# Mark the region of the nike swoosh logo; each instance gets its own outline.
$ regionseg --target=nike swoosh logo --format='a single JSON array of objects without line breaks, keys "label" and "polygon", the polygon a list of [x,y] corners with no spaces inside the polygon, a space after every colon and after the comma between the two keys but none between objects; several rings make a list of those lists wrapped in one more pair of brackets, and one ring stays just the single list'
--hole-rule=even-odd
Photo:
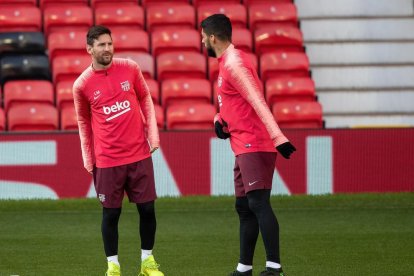
[{"label": "nike swoosh logo", "polygon": [[249,182],[248,185],[251,186],[260,181],[255,181],[253,182]]}]

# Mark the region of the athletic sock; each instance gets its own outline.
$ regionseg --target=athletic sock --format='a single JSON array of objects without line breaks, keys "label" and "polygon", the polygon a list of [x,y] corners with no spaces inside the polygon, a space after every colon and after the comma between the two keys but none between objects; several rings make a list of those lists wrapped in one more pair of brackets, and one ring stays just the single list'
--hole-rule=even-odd
[{"label": "athletic sock", "polygon": [[146,250],[142,249],[141,252],[141,259],[142,261],[146,259],[147,258],[152,255],[152,250]]},{"label": "athletic sock", "polygon": [[282,266],[278,263],[267,261],[266,262],[266,267],[277,269],[280,269],[281,267]]},{"label": "athletic sock", "polygon": [[246,265],[239,263],[238,264],[236,270],[240,272],[246,272],[252,270],[252,266],[250,265]]},{"label": "athletic sock", "polygon": [[115,256],[111,256],[107,257],[107,261],[110,262],[114,263],[118,265],[120,265],[118,259],[118,255],[113,255]]}]

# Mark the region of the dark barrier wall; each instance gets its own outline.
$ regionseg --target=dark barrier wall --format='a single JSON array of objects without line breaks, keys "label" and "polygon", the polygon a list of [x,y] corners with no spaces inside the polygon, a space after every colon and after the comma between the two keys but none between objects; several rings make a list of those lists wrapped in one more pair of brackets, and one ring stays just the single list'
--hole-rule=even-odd
[{"label": "dark barrier wall", "polygon": [[[278,156],[274,178],[272,194],[316,194],[378,192],[414,192],[414,129],[355,129],[353,130],[284,130],[286,134],[298,150],[290,161]],[[84,170],[81,157],[78,133],[21,134],[9,134],[0,134],[0,198],[43,198],[94,197],[95,193],[91,175]],[[161,148],[153,156],[158,196],[209,195],[234,194],[232,181],[234,161],[229,142],[217,139],[212,132],[161,132]]]}]

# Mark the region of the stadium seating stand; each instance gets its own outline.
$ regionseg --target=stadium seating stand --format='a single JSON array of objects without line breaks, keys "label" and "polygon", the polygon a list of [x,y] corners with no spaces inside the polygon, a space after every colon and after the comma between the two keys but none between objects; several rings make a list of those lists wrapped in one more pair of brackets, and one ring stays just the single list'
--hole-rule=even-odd
[{"label": "stadium seating stand", "polygon": [[59,123],[58,116],[59,118],[57,109],[53,106],[48,104],[36,103],[26,103],[24,104],[16,105],[11,107],[7,113],[7,120],[8,130],[13,131],[51,131],[58,130],[58,125]]},{"label": "stadium seating stand", "polygon": [[324,128],[324,123],[322,117],[322,109],[321,104],[315,101],[311,102],[303,102],[294,101],[290,102],[279,102],[274,104],[272,110],[274,116],[280,128]]},{"label": "stadium seating stand", "polygon": [[4,86],[4,105],[6,113],[12,106],[28,102],[39,103],[43,103],[47,104],[54,105],[54,92],[52,83],[50,81],[42,80],[16,80],[7,82]]},{"label": "stadium seating stand", "polygon": [[206,58],[203,54],[194,52],[166,52],[161,54],[157,58],[157,79],[162,82],[163,80],[171,78],[197,78],[206,79]]},{"label": "stadium seating stand", "polygon": [[175,104],[170,107],[166,109],[166,116],[167,130],[211,130],[213,129],[213,119],[216,113],[216,109],[212,104],[202,103],[185,103],[183,104]]},{"label": "stadium seating stand", "polygon": [[209,81],[205,79],[169,79],[162,82],[161,89],[162,98],[161,102],[164,108],[168,108],[170,106],[174,104],[181,103],[207,103],[211,104],[211,86]]}]

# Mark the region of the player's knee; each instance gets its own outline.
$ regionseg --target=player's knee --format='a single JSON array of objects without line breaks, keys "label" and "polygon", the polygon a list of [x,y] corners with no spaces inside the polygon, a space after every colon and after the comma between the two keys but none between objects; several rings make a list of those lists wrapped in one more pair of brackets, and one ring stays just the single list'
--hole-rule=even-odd
[{"label": "player's knee", "polygon": [[249,207],[256,215],[261,213],[269,209],[271,209],[269,198],[265,196],[264,197],[260,190],[259,190],[254,193],[248,195],[248,201]]},{"label": "player's knee", "polygon": [[248,213],[250,212],[249,208],[249,204],[247,198],[248,197],[238,197],[237,199],[236,197],[235,208],[236,210],[239,215],[243,215]]},{"label": "player's knee", "polygon": [[140,204],[137,204],[138,211],[140,215],[141,219],[154,219],[155,217],[155,208],[154,201],[149,202]]},{"label": "player's knee", "polygon": [[120,208],[103,208],[103,221],[110,224],[113,223],[117,223],[119,219],[121,212],[122,209]]}]

